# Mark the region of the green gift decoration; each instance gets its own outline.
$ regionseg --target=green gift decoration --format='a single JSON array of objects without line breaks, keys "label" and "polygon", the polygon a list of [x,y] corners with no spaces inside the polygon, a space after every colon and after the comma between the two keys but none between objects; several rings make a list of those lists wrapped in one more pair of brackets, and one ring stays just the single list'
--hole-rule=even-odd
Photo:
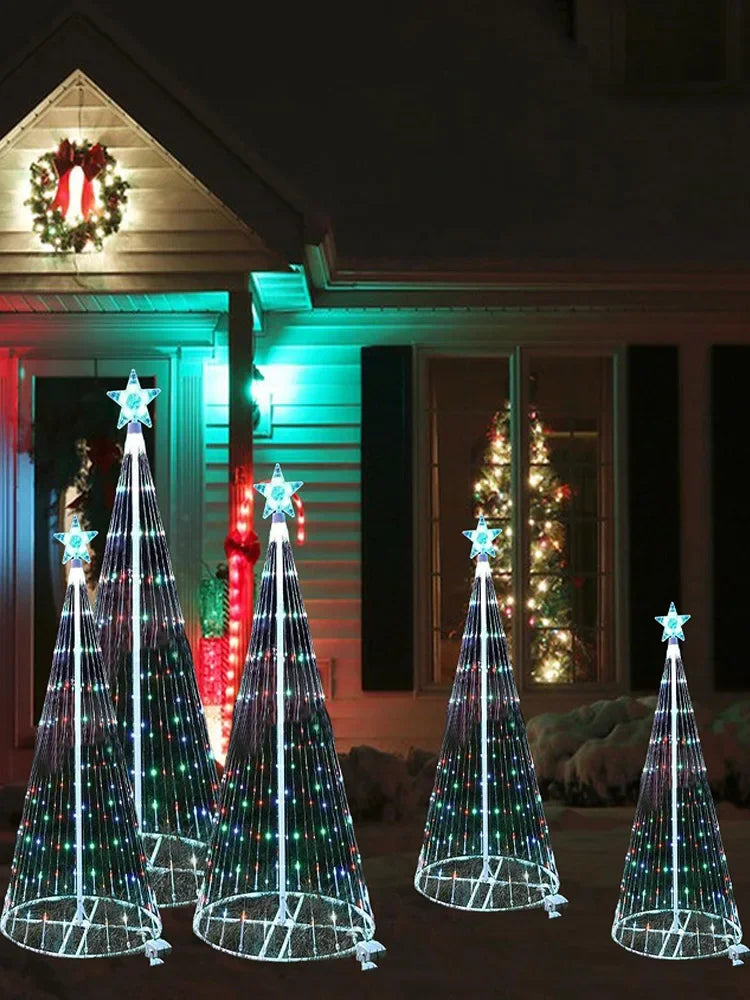
[{"label": "green gift decoration", "polygon": [[200,586],[200,613],[202,637],[207,638],[219,638],[223,636],[225,631],[226,603],[226,581],[216,576],[212,576],[202,579]]}]

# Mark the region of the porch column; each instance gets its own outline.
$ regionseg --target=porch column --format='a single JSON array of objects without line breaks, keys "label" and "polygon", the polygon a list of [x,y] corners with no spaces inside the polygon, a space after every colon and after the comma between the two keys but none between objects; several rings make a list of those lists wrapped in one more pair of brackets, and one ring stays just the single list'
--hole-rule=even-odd
[{"label": "porch column", "polygon": [[[246,542],[253,528],[253,453],[252,400],[248,390],[251,380],[254,349],[252,310],[252,298],[249,290],[229,292],[228,331],[229,361],[229,533],[239,542]],[[228,688],[233,687],[236,696],[247,650],[252,620],[253,592],[253,577],[252,568],[245,558],[235,557],[229,560],[231,601],[233,574],[240,576],[241,612],[236,622],[230,624],[230,670],[235,675],[229,679]],[[238,658],[232,663],[232,649],[238,650]],[[235,698],[227,692],[224,703]],[[225,735],[228,720],[224,719]]]},{"label": "porch column", "polygon": [[203,513],[196,521],[196,497],[204,504],[204,462],[203,362],[205,350],[180,347],[171,365],[173,441],[178,443],[170,448],[171,479],[170,506],[172,524],[170,533],[174,570],[179,585],[180,601],[185,621],[187,638],[197,659],[200,634],[200,612],[199,591],[201,575]]},{"label": "porch column", "polygon": [[[695,697],[704,697],[714,691],[713,610],[713,572],[711,483],[711,364],[709,344],[704,340],[691,340],[682,341],[679,352],[680,392],[680,447],[681,571],[681,601],[677,611],[692,614],[693,618],[687,627],[686,670],[691,691]],[[662,442],[664,447],[669,447],[669,442]]]},{"label": "porch column", "polygon": [[15,557],[16,449],[18,441],[17,414],[17,394],[18,362],[9,351],[0,351],[0,633],[2,637],[2,653],[0,657],[0,673],[4,680],[4,695],[0,702],[0,786],[18,777],[15,766],[15,733],[14,714],[16,678],[14,648],[15,621],[14,602],[15,588],[14,567]]}]

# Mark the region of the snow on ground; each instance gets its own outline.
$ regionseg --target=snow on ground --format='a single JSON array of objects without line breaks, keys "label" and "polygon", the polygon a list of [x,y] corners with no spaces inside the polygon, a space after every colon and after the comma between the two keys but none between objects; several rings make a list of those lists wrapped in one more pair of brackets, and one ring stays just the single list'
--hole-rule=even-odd
[{"label": "snow on ground", "polygon": [[[437,757],[415,749],[405,758],[358,746],[341,761],[378,926],[376,935],[389,951],[378,972],[361,973],[353,959],[286,966],[239,960],[209,949],[191,933],[191,909],[163,911],[164,935],[175,949],[163,967],[151,969],[142,957],[84,961],[56,960],[25,952],[0,936],[0,1000],[206,1000],[210,998],[337,1000],[425,1000],[581,998],[631,1000],[634,993],[685,1000],[737,1000],[750,997],[750,964],[734,970],[726,958],[696,962],[660,962],[629,955],[610,940],[610,929],[633,817],[632,803],[585,810],[576,804],[622,803],[635,796],[649,738],[655,699],[624,697],[559,714],[545,714],[528,720],[528,733],[542,787],[554,797],[544,804],[564,893],[571,902],[562,919],[549,921],[540,910],[501,914],[467,914],[428,902],[413,889],[413,879]],[[699,706],[696,713],[712,786],[726,799],[718,803],[718,815],[740,915],[750,927],[750,811],[733,803],[750,803],[750,701],[743,701],[713,715]],[[4,897],[23,788],[0,789],[0,898]]]},{"label": "snow on ground", "polygon": [[[547,807],[553,844],[565,894],[571,901],[562,919],[550,920],[539,910],[492,914],[464,913],[431,903],[415,892],[412,882],[422,834],[421,822],[358,823],[357,832],[377,921],[377,937],[389,950],[378,971],[361,973],[353,959],[283,966],[234,958],[209,949],[192,934],[190,909],[164,911],[164,935],[174,947],[164,966],[151,970],[143,957],[84,961],[48,959],[23,951],[0,936],[0,1000],[208,1000],[217,996],[224,1000],[295,1000],[466,1000],[537,1000],[587,998],[594,1000],[632,1000],[633,995],[688,1000],[737,1000],[750,997],[750,964],[734,969],[726,958],[692,962],[655,961],[631,955],[610,941],[610,930],[633,813],[632,806],[582,810],[551,802]],[[741,918],[750,926],[750,812],[723,803],[719,808],[723,836]],[[4,894],[9,867],[0,865],[0,894]]]}]

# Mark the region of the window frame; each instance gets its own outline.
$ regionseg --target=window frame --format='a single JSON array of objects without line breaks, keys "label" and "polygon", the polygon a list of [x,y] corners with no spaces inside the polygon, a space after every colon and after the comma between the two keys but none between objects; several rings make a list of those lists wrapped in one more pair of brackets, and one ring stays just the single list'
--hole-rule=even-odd
[{"label": "window frame", "polygon": [[528,455],[528,425],[516,417],[528,403],[528,369],[533,357],[587,358],[609,358],[611,366],[607,409],[610,455],[610,497],[606,516],[609,520],[608,539],[612,569],[607,612],[609,619],[607,643],[610,667],[607,676],[591,683],[547,684],[531,681],[528,658],[528,635],[522,625],[523,601],[518,598],[528,587],[530,558],[527,527],[517,512],[525,510],[527,499],[528,457],[521,469],[514,460],[510,482],[513,494],[514,526],[513,570],[515,603],[514,633],[524,635],[523,649],[514,653],[514,668],[517,686],[522,693],[586,696],[617,695],[628,689],[628,648],[626,624],[628,620],[626,379],[624,347],[605,342],[591,346],[573,342],[500,343],[489,347],[486,341],[451,347],[421,345],[415,349],[413,418],[415,422],[414,476],[415,485],[414,508],[414,608],[415,688],[422,693],[446,692],[451,684],[436,681],[434,594],[436,573],[433,555],[437,532],[431,497],[433,488],[430,413],[430,362],[436,358],[508,359],[511,408],[511,446],[513,455]]}]

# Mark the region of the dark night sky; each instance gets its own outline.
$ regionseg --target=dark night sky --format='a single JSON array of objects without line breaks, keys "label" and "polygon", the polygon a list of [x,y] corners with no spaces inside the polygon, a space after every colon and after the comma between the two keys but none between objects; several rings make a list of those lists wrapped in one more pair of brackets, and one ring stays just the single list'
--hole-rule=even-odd
[{"label": "dark night sky", "polygon": [[[407,260],[564,258],[640,264],[746,262],[750,214],[746,193],[750,143],[747,125],[750,102],[746,97],[624,98],[594,93],[585,54],[564,36],[553,0],[469,0],[460,4],[437,0],[364,6],[332,0],[323,4],[203,4],[195,16],[187,4],[103,0],[95,6],[152,53],[176,80],[203,97],[234,131],[332,217],[340,260],[389,258]],[[61,7],[46,0],[29,4],[12,0],[0,48],[0,61]]]}]

